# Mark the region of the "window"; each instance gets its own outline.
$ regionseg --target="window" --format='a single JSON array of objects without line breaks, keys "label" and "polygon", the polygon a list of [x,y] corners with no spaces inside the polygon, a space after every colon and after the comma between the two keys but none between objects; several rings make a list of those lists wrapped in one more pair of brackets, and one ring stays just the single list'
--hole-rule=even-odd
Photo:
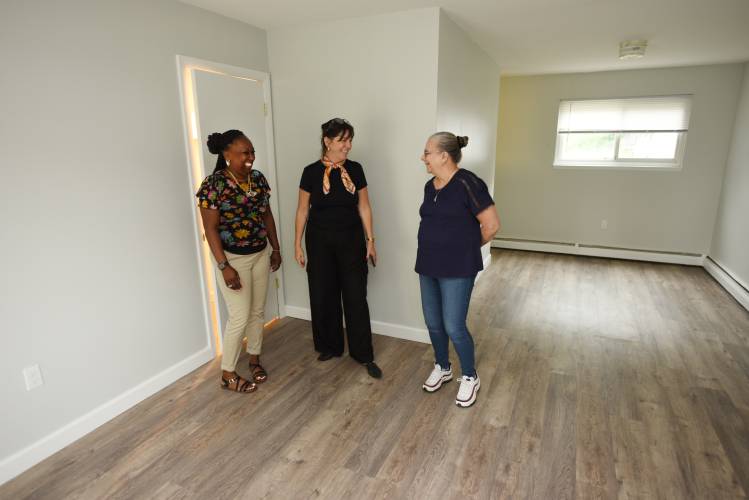
[{"label": "window", "polygon": [[632,98],[597,100],[562,100],[559,107],[556,149],[554,167],[681,168],[691,106],[691,96],[669,96],[665,97]]}]

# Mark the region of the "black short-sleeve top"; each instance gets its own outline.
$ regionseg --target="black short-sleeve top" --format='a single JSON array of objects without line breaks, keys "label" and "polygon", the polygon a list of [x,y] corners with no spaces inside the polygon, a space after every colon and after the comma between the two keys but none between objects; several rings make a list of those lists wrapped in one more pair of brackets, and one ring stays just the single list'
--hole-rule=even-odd
[{"label": "black short-sleeve top", "polygon": [[307,225],[324,229],[347,229],[362,223],[358,212],[359,190],[367,186],[366,178],[361,164],[350,160],[345,161],[344,166],[356,188],[353,194],[349,193],[344,187],[339,169],[332,169],[329,175],[330,185],[330,191],[327,195],[323,193],[323,177],[326,166],[319,160],[304,168],[299,187],[310,194],[310,208]]},{"label": "black short-sleeve top", "polygon": [[205,178],[196,195],[200,207],[219,210],[219,224],[218,229],[223,249],[231,253],[245,255],[255,253],[264,249],[267,244],[267,233],[263,217],[268,209],[271,190],[266,178],[260,171],[253,169],[250,174],[251,184],[243,183],[239,185],[223,169]]},{"label": "black short-sleeve top", "polygon": [[457,171],[446,185],[440,191],[434,188],[433,179],[427,182],[424,188],[424,198],[420,210],[421,220],[418,233],[418,245],[415,271],[420,274],[433,277],[471,277],[484,268],[481,252],[481,229],[476,216],[494,202],[484,181],[472,172],[462,168]]}]

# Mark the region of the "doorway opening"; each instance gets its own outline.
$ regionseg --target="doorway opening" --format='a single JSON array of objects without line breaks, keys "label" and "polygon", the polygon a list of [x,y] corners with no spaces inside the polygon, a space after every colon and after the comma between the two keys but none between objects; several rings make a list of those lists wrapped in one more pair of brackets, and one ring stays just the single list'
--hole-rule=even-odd
[{"label": "doorway opening", "polygon": [[[208,151],[206,144],[207,137],[210,133],[236,129],[241,130],[249,137],[256,149],[255,167],[262,172],[273,189],[278,185],[275,164],[271,100],[270,77],[268,73],[177,55],[177,64],[183,122],[196,240],[206,322],[207,341],[216,357],[222,353],[222,325],[227,317],[226,307],[217,286],[214,260],[203,231],[199,210],[194,195],[204,178],[215,163],[215,156]],[[271,274],[266,301],[265,321],[266,326],[283,316],[284,307],[283,278],[281,269]],[[277,195],[270,198],[271,209],[278,221],[279,216],[278,199]],[[281,229],[277,222],[278,237],[281,241]]]}]

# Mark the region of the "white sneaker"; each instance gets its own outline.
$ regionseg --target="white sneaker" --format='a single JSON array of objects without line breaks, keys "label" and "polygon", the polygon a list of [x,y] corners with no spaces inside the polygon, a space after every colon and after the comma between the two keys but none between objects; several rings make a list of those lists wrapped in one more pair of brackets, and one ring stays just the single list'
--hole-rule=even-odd
[{"label": "white sneaker", "polygon": [[460,386],[456,398],[456,405],[463,407],[469,407],[475,403],[480,386],[480,379],[477,374],[476,377],[461,376],[458,380]]},{"label": "white sneaker", "polygon": [[442,370],[441,366],[435,363],[434,368],[423,385],[423,389],[428,392],[436,392],[442,385],[444,383],[452,380],[452,371],[451,367],[446,370]]}]

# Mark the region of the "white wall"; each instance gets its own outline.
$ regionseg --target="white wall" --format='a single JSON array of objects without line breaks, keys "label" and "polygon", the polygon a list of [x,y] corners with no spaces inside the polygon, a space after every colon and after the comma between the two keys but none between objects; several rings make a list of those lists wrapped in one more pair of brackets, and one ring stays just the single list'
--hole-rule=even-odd
[{"label": "white wall", "polygon": [[[502,237],[550,241],[574,242],[629,248],[706,254],[710,247],[743,69],[739,64],[580,74],[503,78],[500,98],[495,196],[503,222]],[[552,169],[559,99],[581,98],[693,94],[693,104],[683,169],[679,172],[576,170],[556,170]],[[608,220],[608,230],[601,230],[601,219]]]},{"label": "white wall", "polygon": [[294,263],[293,229],[299,181],[303,167],[320,157],[320,124],[333,117],[344,117],[354,125],[356,134],[350,158],[363,164],[368,181],[378,248],[379,265],[369,273],[369,301],[374,332],[383,332],[382,323],[423,329],[417,276],[414,272],[419,207],[427,175],[419,158],[425,139],[435,130],[437,93],[438,9],[432,8],[321,24],[269,31],[269,55],[273,84],[274,116],[282,228],[290,228],[283,233],[282,251],[285,265],[286,310],[309,309],[306,273]]},{"label": "white wall", "polygon": [[[444,130],[469,137],[469,144],[463,151],[461,166],[474,172],[486,182],[492,192],[495,174],[495,168],[499,89],[499,69],[494,61],[468,37],[466,33],[441,10],[440,15],[437,108],[437,130]],[[485,259],[491,249],[488,243],[483,250]]]},{"label": "white wall", "polygon": [[710,257],[718,263],[746,288],[749,288],[749,224],[747,220],[749,213],[749,62],[743,66],[743,80],[729,155],[724,177],[722,195],[715,228],[715,232]]},{"label": "white wall", "polygon": [[[7,458],[180,361],[207,348],[192,215],[194,201],[188,180],[178,93],[175,54],[182,54],[267,71],[266,32],[174,1],[12,1],[4,1],[0,9],[0,108],[0,160],[3,170],[0,197],[2,220],[1,303],[2,337],[0,344],[0,483],[14,468]],[[34,363],[40,364],[46,385],[31,392],[25,390],[21,368]]]}]

